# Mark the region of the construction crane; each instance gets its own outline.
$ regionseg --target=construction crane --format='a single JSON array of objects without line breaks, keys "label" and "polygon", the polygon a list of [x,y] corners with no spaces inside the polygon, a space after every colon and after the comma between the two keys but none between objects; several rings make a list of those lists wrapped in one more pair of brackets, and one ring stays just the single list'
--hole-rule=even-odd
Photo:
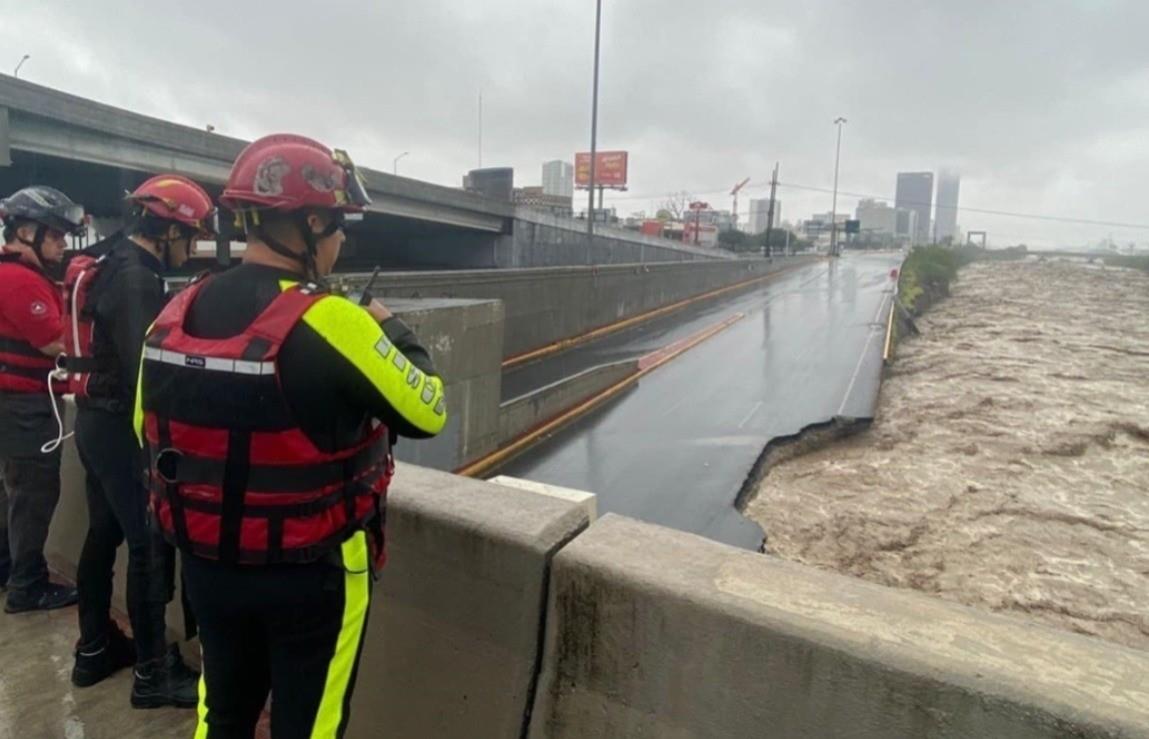
[{"label": "construction crane", "polygon": [[734,225],[734,229],[737,230],[738,226],[738,196],[740,191],[750,182],[750,178],[748,177],[733,187],[731,193],[733,200],[733,204],[732,213]]}]

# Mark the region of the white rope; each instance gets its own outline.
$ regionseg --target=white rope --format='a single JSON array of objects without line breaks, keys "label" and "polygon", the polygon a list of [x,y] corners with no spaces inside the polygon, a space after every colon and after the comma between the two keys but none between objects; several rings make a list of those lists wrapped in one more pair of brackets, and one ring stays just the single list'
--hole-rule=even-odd
[{"label": "white rope", "polygon": [[59,366],[49,372],[47,378],[49,388],[48,390],[53,412],[58,428],[58,434],[56,439],[46,442],[41,448],[41,454],[51,454],[61,447],[64,442],[74,436],[74,430],[65,434],[64,423],[56,394],[52,390],[52,380],[67,381],[67,371]]}]

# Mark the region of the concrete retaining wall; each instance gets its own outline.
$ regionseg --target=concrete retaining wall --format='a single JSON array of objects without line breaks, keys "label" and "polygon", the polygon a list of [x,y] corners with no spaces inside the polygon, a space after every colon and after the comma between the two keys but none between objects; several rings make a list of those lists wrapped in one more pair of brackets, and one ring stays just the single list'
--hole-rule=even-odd
[{"label": "concrete retaining wall", "polygon": [[[378,284],[385,300],[400,297],[441,297],[503,300],[505,308],[506,326],[503,348],[506,357],[519,354],[701,293],[817,259],[810,256],[758,260],[534,269],[391,273],[380,275]],[[346,279],[353,284],[361,284],[366,276],[351,276]]]},{"label": "concrete retaining wall", "polygon": [[[683,739],[696,737],[1017,738],[1077,737],[1087,739],[1149,737],[1149,653],[848,578],[612,515],[590,525],[587,501],[568,495],[542,495],[400,464],[389,508],[390,562],[376,588],[348,737],[432,737],[470,739],[529,737],[641,737]],[[81,477],[68,451],[63,492],[47,548],[53,565],[73,573],[87,522]],[[117,602],[122,609],[124,555],[119,558]]]},{"label": "concrete retaining wall", "polygon": [[495,241],[494,265],[503,268],[527,268],[593,264],[597,265],[724,260],[731,260],[734,256],[722,250],[702,248],[600,225],[596,227],[591,254],[587,253],[586,222],[552,216],[518,207],[512,233]]},{"label": "concrete retaining wall", "polygon": [[390,560],[377,587],[361,663],[348,737],[519,738],[535,677],[550,557],[588,524],[587,512],[582,504],[403,465],[399,466],[388,512]]},{"label": "concrete retaining wall", "polygon": [[557,416],[564,411],[610,387],[638,370],[638,360],[631,360],[591,368],[561,381],[541,388],[527,395],[506,402],[500,408],[499,435],[499,447],[503,446],[531,429]]},{"label": "concrete retaining wall", "polygon": [[[85,474],[73,442],[69,440],[62,448],[61,494],[58,506],[52,521],[44,553],[52,569],[74,581],[80,553],[88,528],[88,509],[85,492]],[[118,550],[115,574],[115,588],[114,607],[126,614],[126,572],[127,548],[123,544]],[[180,594],[177,586],[177,595],[166,611],[170,639],[182,638],[184,625]],[[75,418],[75,409],[72,405],[67,412],[69,426]]]},{"label": "concrete retaining wall", "polygon": [[1149,737],[1149,654],[1092,639],[970,609],[911,592],[899,591],[720,545],[701,538],[607,515],[554,558],[543,669],[530,729],[530,737],[776,737],[936,738]]},{"label": "concrete retaining wall", "polygon": [[[347,738],[412,737],[519,739],[536,677],[550,557],[588,524],[587,502],[507,488],[400,463],[392,488],[388,512],[389,562],[375,589]],[[71,447],[66,453],[62,493],[46,551],[53,568],[73,578],[87,526],[82,470]],[[117,559],[115,607],[124,612],[126,549],[122,546]],[[182,624],[177,604],[167,610],[172,639]],[[193,657],[199,652],[193,643],[184,652]]]},{"label": "concrete retaining wall", "polygon": [[396,456],[402,460],[444,470],[455,470],[470,460],[491,452],[498,444],[502,349],[504,329],[503,304],[496,300],[436,299],[420,300],[388,299],[389,308],[413,329],[430,353],[437,370],[444,379],[448,408],[448,424],[442,433],[433,439],[415,442],[401,440],[396,449]]}]

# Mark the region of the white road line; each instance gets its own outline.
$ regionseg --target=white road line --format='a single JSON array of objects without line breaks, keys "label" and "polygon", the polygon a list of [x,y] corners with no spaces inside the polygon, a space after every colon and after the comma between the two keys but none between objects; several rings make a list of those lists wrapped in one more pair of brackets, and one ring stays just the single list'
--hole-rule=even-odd
[{"label": "white road line", "polygon": [[869,349],[871,343],[875,335],[875,324],[880,323],[880,317],[887,302],[889,293],[887,291],[886,296],[880,301],[877,312],[871,324],[870,331],[853,373],[850,381],[837,412],[839,416],[842,414],[851,394]]},{"label": "white road line", "polygon": [[742,429],[756,414],[763,404],[763,401],[758,401],[747,415],[738,426],[739,429]]},{"label": "white road line", "polygon": [[684,403],[687,398],[684,396],[673,404],[662,413],[663,418],[664,417],[674,412]]}]

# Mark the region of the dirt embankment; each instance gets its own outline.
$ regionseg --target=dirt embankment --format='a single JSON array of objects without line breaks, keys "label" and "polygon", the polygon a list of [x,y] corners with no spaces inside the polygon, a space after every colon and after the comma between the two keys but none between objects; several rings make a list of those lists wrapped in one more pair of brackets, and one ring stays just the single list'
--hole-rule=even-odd
[{"label": "dirt embankment", "polygon": [[977,263],[964,269],[951,294],[917,323],[923,334],[903,344],[884,386],[878,416],[869,431],[770,468],[745,512],[766,528],[771,553],[890,585],[913,588],[990,610],[1019,613],[1055,625],[1149,650],[1149,274],[1056,262]]}]

